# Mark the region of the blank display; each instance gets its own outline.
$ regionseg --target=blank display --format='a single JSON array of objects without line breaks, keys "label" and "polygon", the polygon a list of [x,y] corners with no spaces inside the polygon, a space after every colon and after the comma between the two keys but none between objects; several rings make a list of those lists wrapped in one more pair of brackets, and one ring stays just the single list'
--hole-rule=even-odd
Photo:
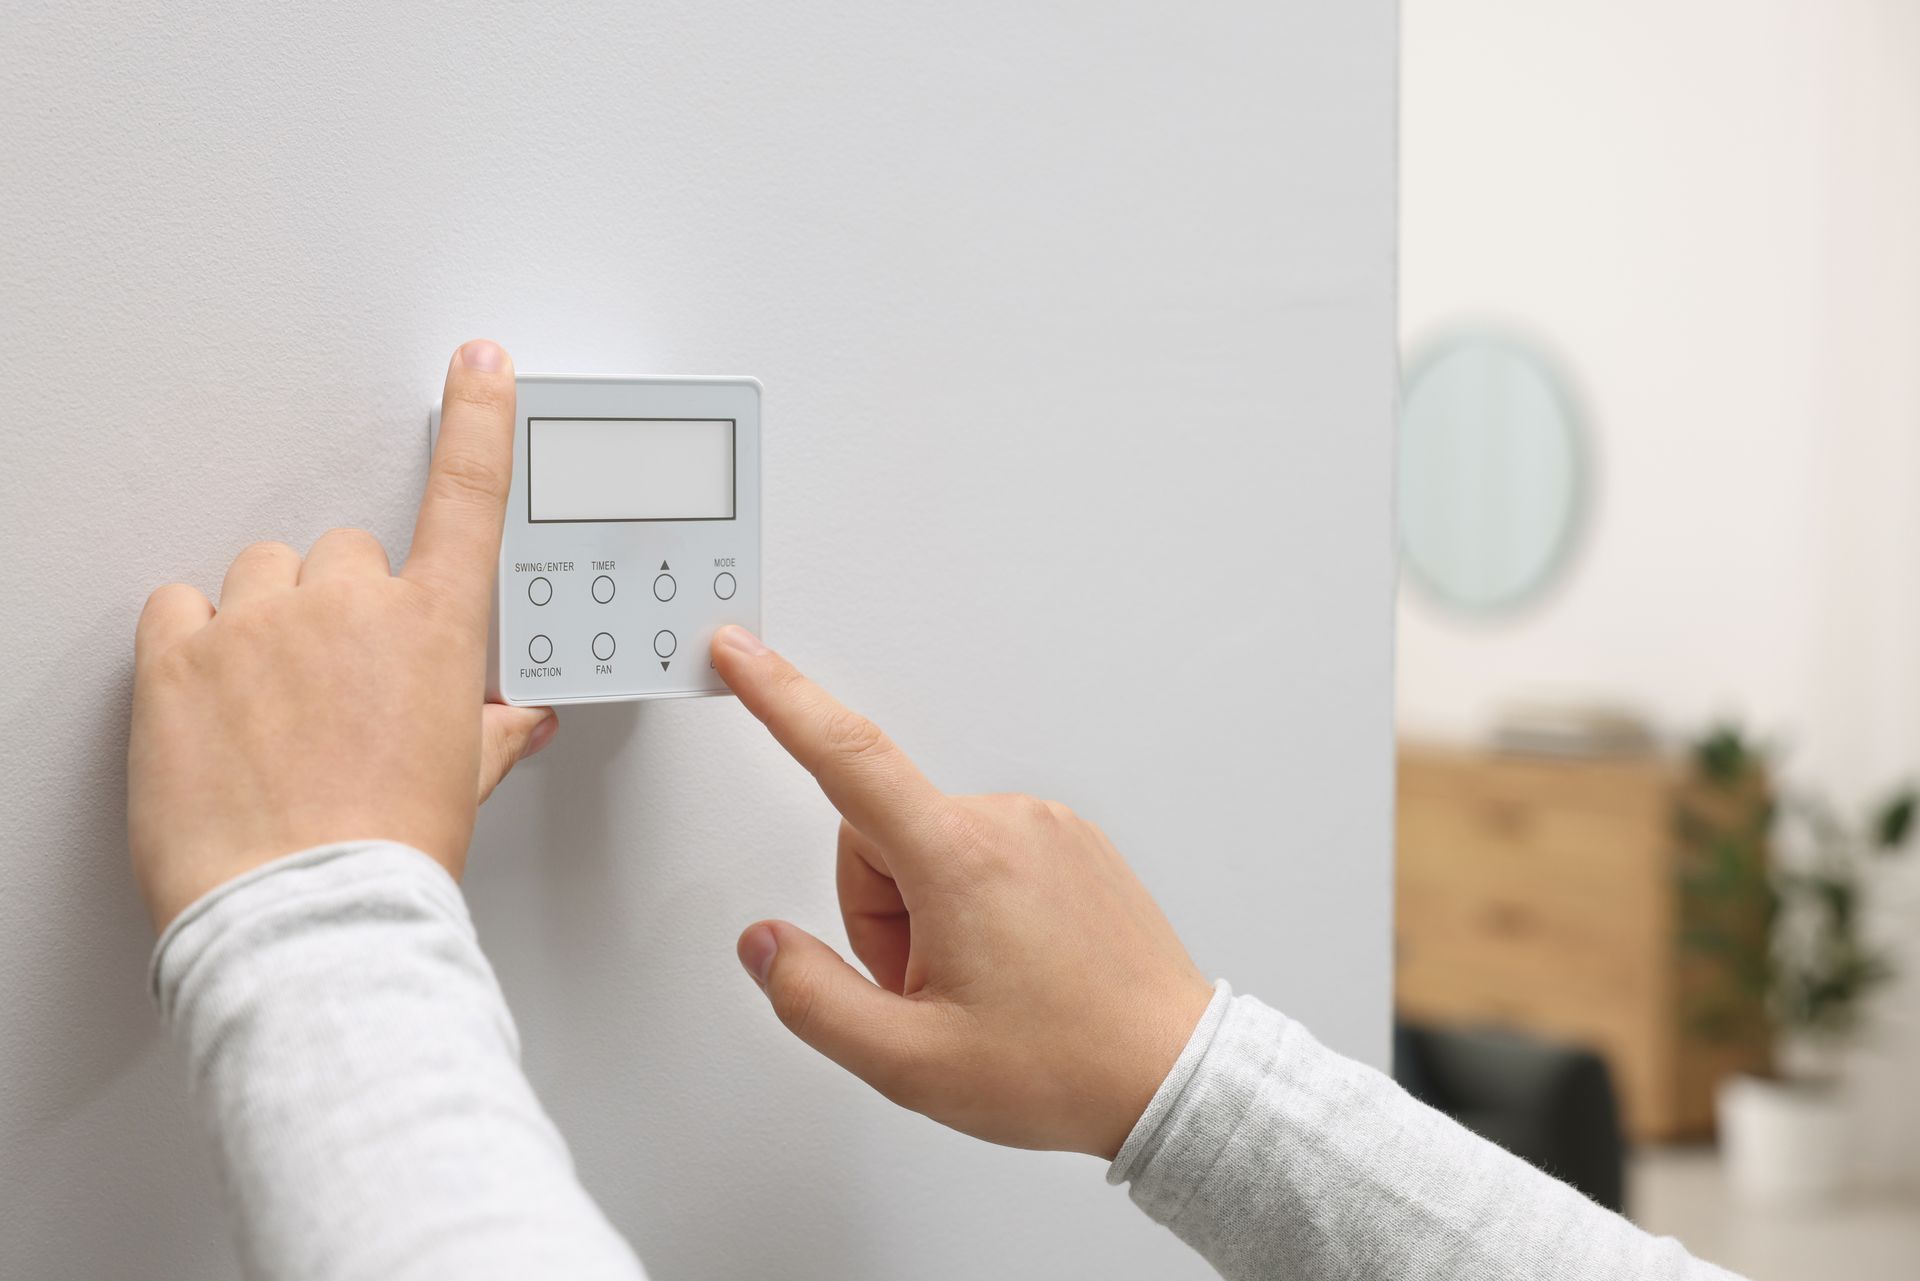
[{"label": "blank display", "polygon": [[528,419],[528,489],[530,522],[730,520],[735,518],[734,420],[728,419],[632,419],[534,418]]}]

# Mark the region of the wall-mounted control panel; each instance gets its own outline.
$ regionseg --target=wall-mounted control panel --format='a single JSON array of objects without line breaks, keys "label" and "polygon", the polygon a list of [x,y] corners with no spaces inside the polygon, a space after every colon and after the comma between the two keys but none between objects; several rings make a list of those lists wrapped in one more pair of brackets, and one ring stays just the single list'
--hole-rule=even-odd
[{"label": "wall-mounted control panel", "polygon": [[[749,377],[518,376],[514,469],[497,574],[489,668],[489,696],[517,706],[725,694],[708,656],[714,632],[729,622],[760,630],[760,384]],[[437,437],[440,410],[434,409],[429,435]]]}]

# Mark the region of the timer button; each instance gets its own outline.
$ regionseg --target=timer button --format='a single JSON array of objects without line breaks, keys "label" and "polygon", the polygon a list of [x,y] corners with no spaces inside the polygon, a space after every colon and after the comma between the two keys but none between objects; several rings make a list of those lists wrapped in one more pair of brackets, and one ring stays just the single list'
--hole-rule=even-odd
[{"label": "timer button", "polygon": [[599,603],[607,603],[615,596],[615,584],[611,577],[604,574],[595,578],[591,586],[591,592],[595,601]]},{"label": "timer button", "polygon": [[553,646],[551,639],[542,633],[533,637],[528,647],[529,658],[536,664],[545,664],[552,658]]},{"label": "timer button", "polygon": [[653,590],[657,600],[664,602],[669,601],[674,597],[676,590],[676,581],[670,574],[662,573],[655,578],[653,585]]},{"label": "timer button", "polygon": [[615,640],[610,633],[603,632],[596,635],[592,641],[592,651],[596,659],[603,661],[610,659],[615,651]]},{"label": "timer button", "polygon": [[531,603],[537,606],[544,606],[551,600],[553,591],[551,581],[547,578],[543,576],[533,578],[528,585],[528,596]]},{"label": "timer button", "polygon": [[733,574],[726,572],[722,572],[715,578],[713,586],[716,596],[722,600],[729,600],[733,598],[737,589],[737,581]]},{"label": "timer button", "polygon": [[660,630],[654,638],[654,649],[658,657],[665,659],[672,658],[678,644],[674,635],[670,630]]}]

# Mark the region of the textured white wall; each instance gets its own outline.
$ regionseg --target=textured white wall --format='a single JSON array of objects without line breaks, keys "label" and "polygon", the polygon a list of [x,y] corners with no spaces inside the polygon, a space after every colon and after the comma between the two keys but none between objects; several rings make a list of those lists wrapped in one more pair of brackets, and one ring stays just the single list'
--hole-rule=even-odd
[{"label": "textured white wall", "polygon": [[[1413,344],[1461,317],[1498,320],[1540,336],[1572,371],[1591,417],[1599,466],[1596,518],[1569,578],[1537,607],[1496,623],[1460,623],[1408,592],[1400,614],[1399,691],[1401,723],[1419,734],[1474,735],[1504,701],[1559,691],[1629,701],[1678,733],[1732,713],[1791,744],[1794,773],[1851,797],[1920,769],[1920,362],[1920,8],[1907,0],[1703,0],[1679,6],[1660,0],[1410,0],[1405,6],[1402,333]],[[1920,1069],[1920,865],[1917,857],[1883,897],[1889,936],[1905,936],[1907,985],[1886,1002],[1857,1079],[1863,1103],[1856,1151],[1866,1172],[1920,1181],[1920,1116],[1911,1085]]]},{"label": "textured white wall", "polygon": [[[1383,1061],[1387,1025],[1394,18],[1390,0],[1180,5],[231,5],[149,2],[11,10],[0,74],[0,487],[8,680],[1,684],[0,1253],[8,1277],[230,1275],[210,1170],[141,984],[149,936],[123,867],[122,760],[132,623],[146,589],[175,576],[212,588],[242,542],[364,523],[402,550],[423,468],[423,418],[453,344],[478,333],[504,340],[524,370],[752,373],[766,382],[766,622],[769,638],[893,731],[947,787],[1045,791],[1096,815],[1141,868],[1206,966],[1291,1008],[1339,1048]],[[837,938],[827,806],[731,699],[570,711],[557,747],[519,772],[484,814],[469,892],[525,1035],[527,1064],[596,1193],[660,1278],[1207,1276],[1082,1159],[993,1151],[893,1109],[786,1036],[731,956],[738,927],[777,912]]]}]

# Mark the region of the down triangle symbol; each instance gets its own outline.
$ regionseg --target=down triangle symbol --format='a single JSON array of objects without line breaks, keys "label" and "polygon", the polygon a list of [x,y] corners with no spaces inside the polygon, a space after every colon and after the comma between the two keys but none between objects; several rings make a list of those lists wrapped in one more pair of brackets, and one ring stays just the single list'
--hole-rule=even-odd
[{"label": "down triangle symbol", "polygon": [[668,661],[662,661],[660,665],[661,665],[663,671],[667,670],[670,665]]}]

